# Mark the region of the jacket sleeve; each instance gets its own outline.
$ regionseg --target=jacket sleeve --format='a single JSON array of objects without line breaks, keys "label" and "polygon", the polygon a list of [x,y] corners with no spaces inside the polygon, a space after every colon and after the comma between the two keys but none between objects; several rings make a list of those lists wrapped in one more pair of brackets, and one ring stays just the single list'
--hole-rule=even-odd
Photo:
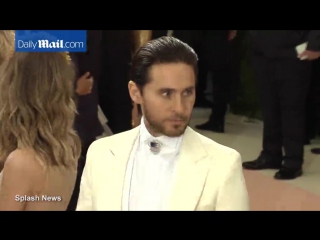
[{"label": "jacket sleeve", "polygon": [[238,152],[234,151],[230,157],[233,161],[232,165],[226,178],[220,189],[217,200],[216,211],[249,211],[250,209],[249,198],[243,173],[241,157]]},{"label": "jacket sleeve", "polygon": [[320,51],[320,30],[310,30],[310,31],[308,35],[308,43],[307,50],[316,51]]},{"label": "jacket sleeve", "polygon": [[93,209],[92,194],[92,173],[91,173],[93,157],[93,145],[92,143],[88,150],[85,167],[82,176],[80,186],[80,191],[77,206],[76,211],[91,211],[95,209]]}]

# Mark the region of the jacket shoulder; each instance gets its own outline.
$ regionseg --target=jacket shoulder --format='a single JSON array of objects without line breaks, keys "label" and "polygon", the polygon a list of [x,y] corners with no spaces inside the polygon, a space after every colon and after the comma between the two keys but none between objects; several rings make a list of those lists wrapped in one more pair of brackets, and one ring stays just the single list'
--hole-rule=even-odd
[{"label": "jacket shoulder", "polygon": [[199,140],[203,146],[208,152],[209,154],[213,154],[218,152],[221,153],[225,153],[230,154],[228,153],[233,153],[237,152],[235,149],[228,147],[218,143],[215,141],[209,138],[198,133],[196,133],[198,136]]},{"label": "jacket shoulder", "polygon": [[91,144],[89,149],[92,148],[96,149],[97,148],[106,148],[110,147],[116,143],[118,143],[129,138],[134,138],[139,131],[139,127],[136,127],[136,128],[123,132],[109,136],[101,138],[95,141]]},{"label": "jacket shoulder", "polygon": [[240,161],[241,163],[241,157],[240,153],[236,150],[232,148],[222,145],[211,139],[198,133],[196,133],[201,144],[206,151],[209,157],[212,158],[212,164],[215,165],[217,164],[221,166],[230,166],[235,164]]}]

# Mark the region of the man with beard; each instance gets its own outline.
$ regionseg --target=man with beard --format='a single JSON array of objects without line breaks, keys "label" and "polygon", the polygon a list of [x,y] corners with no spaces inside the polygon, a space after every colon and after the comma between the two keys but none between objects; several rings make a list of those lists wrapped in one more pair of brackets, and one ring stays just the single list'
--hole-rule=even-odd
[{"label": "man with beard", "polygon": [[81,182],[81,188],[77,210],[158,210],[249,210],[248,196],[242,171],[240,154],[234,150],[219,144],[197,133],[188,126],[195,99],[195,91],[197,68],[197,56],[191,47],[177,39],[172,37],[162,37],[149,42],[138,50],[133,58],[130,75],[129,92],[132,101],[141,105],[143,115],[140,126],[132,130],[98,140],[91,145],[87,155],[87,162]]}]

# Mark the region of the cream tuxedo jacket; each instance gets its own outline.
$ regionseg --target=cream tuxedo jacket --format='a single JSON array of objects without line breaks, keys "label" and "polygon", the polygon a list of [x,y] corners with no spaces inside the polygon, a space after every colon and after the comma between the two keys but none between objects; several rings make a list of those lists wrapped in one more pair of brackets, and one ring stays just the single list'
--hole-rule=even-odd
[{"label": "cream tuxedo jacket", "polygon": [[[208,138],[201,135],[188,127],[185,132],[178,161],[177,163],[170,200],[166,210],[185,210],[189,211],[212,210],[249,210],[249,202],[248,195],[242,170],[242,164],[240,155],[237,151],[221,145]],[[90,147],[87,154],[86,165],[82,177],[78,202],[77,210],[122,210],[122,200],[126,169],[132,148],[139,133],[139,127],[132,130],[97,140]]]}]

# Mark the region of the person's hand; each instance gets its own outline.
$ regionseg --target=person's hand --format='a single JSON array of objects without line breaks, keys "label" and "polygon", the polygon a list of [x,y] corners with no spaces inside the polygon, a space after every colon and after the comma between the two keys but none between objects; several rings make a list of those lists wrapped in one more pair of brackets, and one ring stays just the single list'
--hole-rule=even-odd
[{"label": "person's hand", "polygon": [[230,41],[234,39],[236,37],[237,31],[238,30],[229,30],[228,40]]},{"label": "person's hand", "polygon": [[299,58],[302,60],[308,60],[310,61],[315,60],[319,58],[320,58],[320,51],[315,51],[305,50],[305,51],[299,54],[298,57]]},{"label": "person's hand", "polygon": [[90,73],[88,72],[87,72],[77,80],[76,93],[81,96],[84,95],[90,94],[92,89],[93,83],[93,77],[90,77]]}]

